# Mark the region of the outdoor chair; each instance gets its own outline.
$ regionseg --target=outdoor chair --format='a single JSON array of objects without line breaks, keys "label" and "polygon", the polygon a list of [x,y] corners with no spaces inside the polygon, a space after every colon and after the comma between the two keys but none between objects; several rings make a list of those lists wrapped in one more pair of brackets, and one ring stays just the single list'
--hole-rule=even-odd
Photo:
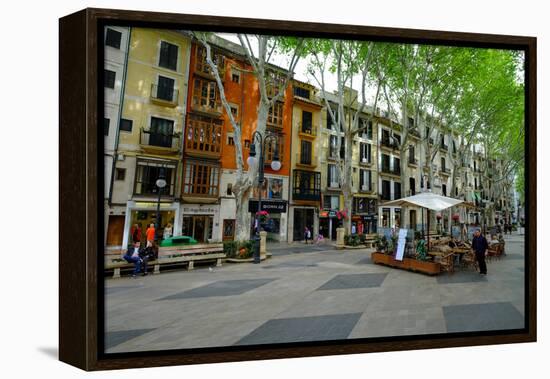
[{"label": "outdoor chair", "polygon": [[461,266],[464,268],[471,268],[475,270],[479,269],[478,268],[478,264],[474,253],[472,252],[464,254],[461,262]]},{"label": "outdoor chair", "polygon": [[452,253],[448,253],[440,258],[439,261],[441,268],[441,270],[447,272],[454,273],[454,254]]}]

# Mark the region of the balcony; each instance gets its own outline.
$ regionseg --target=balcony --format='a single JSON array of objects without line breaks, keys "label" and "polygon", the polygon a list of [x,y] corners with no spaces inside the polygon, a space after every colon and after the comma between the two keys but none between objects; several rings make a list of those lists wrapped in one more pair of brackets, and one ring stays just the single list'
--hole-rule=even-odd
[{"label": "balcony", "polygon": [[418,160],[415,158],[414,157],[410,157],[407,162],[409,166],[417,167],[418,165]]},{"label": "balcony", "polygon": [[312,125],[313,124],[308,124],[298,123],[298,133],[300,137],[311,138],[315,138],[317,135],[317,127]]},{"label": "balcony", "polygon": [[442,143],[441,143],[439,147],[440,149],[441,150],[447,152],[448,150],[448,145],[446,145]]},{"label": "balcony", "polygon": [[296,156],[296,166],[298,166],[311,169],[316,167],[317,165],[317,159],[312,157],[312,154],[305,154],[297,153]]},{"label": "balcony", "polygon": [[179,152],[180,142],[180,133],[167,134],[152,132],[148,129],[140,128],[140,138],[139,142],[140,146],[143,150],[151,153],[162,154],[173,154]]},{"label": "balcony", "polygon": [[397,148],[396,147],[392,141],[391,139],[387,138],[383,138],[381,141],[381,147],[393,150],[393,149]]},{"label": "balcony", "polygon": [[223,113],[223,108],[220,101],[206,100],[202,98],[198,99],[194,96],[191,106],[192,110],[198,113],[210,116],[220,117]]},{"label": "balcony", "polygon": [[360,193],[372,193],[374,192],[372,184],[372,182],[370,183],[363,183],[359,185],[359,189],[358,189]]},{"label": "balcony", "polygon": [[368,166],[372,165],[372,161],[370,157],[364,156],[359,158],[359,164],[363,166]]},{"label": "balcony", "polygon": [[292,197],[294,200],[313,201],[321,201],[321,190],[320,186],[321,180],[321,174],[318,172],[314,172],[298,170],[293,170],[293,180]]},{"label": "balcony", "polygon": [[179,90],[169,87],[160,87],[155,84],[151,84],[151,90],[150,94],[151,102],[158,105],[170,107],[176,107],[178,102]]},{"label": "balcony", "polygon": [[451,174],[451,170],[449,168],[443,167],[439,169],[441,174],[449,176]]},{"label": "balcony", "polygon": [[409,129],[409,133],[413,138],[420,139],[420,134],[418,130],[419,129],[414,128],[410,128],[412,129]]}]

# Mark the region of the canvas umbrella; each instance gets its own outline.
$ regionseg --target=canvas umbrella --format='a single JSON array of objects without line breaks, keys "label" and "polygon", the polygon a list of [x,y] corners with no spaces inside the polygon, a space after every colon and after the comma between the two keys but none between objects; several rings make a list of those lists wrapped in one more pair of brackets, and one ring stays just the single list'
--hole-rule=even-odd
[{"label": "canvas umbrella", "polygon": [[428,225],[427,246],[429,246],[429,210],[440,211],[464,203],[464,201],[432,193],[433,192],[423,192],[418,194],[384,203],[383,206],[416,206],[428,209]]}]

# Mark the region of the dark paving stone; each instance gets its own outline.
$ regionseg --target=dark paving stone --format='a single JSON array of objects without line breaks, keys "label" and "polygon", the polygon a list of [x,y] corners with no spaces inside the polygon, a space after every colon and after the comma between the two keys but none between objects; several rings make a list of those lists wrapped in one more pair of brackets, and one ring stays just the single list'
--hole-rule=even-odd
[{"label": "dark paving stone", "polygon": [[463,305],[444,306],[443,310],[448,332],[458,332],[479,331],[496,330],[519,329],[524,327],[524,318],[518,310],[509,302]]},{"label": "dark paving stone", "polygon": [[105,349],[109,349],[114,347],[120,344],[140,336],[156,329],[133,329],[135,330],[117,331],[105,332]]},{"label": "dark paving stone", "polygon": [[246,345],[276,343],[333,340],[346,339],[361,316],[361,313],[346,314],[280,319],[273,319],[268,321],[237,342],[236,345]]},{"label": "dark paving stone", "polygon": [[360,265],[365,264],[372,264],[372,260],[371,257],[366,257],[355,263],[356,264]]},{"label": "dark paving stone", "polygon": [[525,256],[520,254],[507,254],[501,259],[512,260],[524,260],[525,258]]},{"label": "dark paving stone", "polygon": [[284,262],[286,263],[282,263],[274,265],[266,266],[262,266],[262,269],[285,268],[302,268],[311,267],[315,267],[319,266],[315,263],[303,262]]},{"label": "dark paving stone", "polygon": [[177,293],[157,300],[173,300],[189,298],[209,297],[218,296],[228,296],[239,295],[264,285],[277,279],[271,278],[264,279],[246,279],[234,280],[220,281],[178,293]]},{"label": "dark paving stone", "polygon": [[[480,275],[478,271],[473,271],[459,272],[461,271],[453,273],[444,273],[437,276],[437,280],[438,284],[451,284],[466,283],[483,282],[487,282],[487,277],[484,275]],[[490,270],[492,269],[488,265],[488,275],[491,274]]]},{"label": "dark paving stone", "polygon": [[379,287],[382,283],[387,275],[387,273],[369,273],[367,274],[343,274],[337,275],[317,289],[318,290],[350,289],[365,288]]},{"label": "dark paving stone", "polygon": [[124,291],[139,288],[137,287],[126,286],[123,286],[119,287],[105,287],[105,294],[112,294]]}]

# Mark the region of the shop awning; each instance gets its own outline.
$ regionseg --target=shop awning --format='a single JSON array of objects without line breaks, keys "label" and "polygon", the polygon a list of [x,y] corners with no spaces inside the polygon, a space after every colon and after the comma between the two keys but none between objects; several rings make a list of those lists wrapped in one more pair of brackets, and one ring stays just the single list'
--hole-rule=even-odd
[{"label": "shop awning", "polygon": [[381,206],[418,206],[426,208],[435,211],[439,211],[464,203],[464,201],[462,200],[452,198],[435,194],[431,192],[424,192],[415,195],[383,203]]}]

